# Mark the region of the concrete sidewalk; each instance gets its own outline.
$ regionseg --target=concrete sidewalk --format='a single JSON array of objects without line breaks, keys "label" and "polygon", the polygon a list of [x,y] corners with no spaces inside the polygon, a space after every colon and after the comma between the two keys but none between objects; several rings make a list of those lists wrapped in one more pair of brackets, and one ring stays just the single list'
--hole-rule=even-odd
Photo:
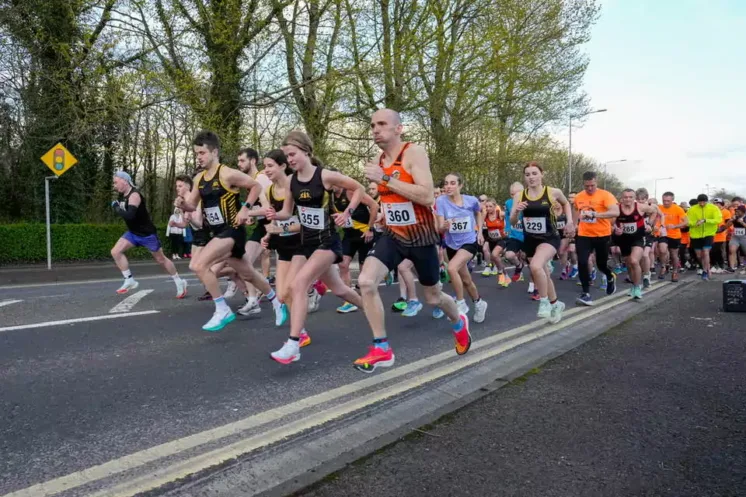
[{"label": "concrete sidewalk", "polygon": [[712,282],[697,284],[676,297],[572,351],[432,425],[424,427],[370,457],[352,465],[299,494],[304,497],[342,496],[372,493],[382,496],[613,496],[746,496],[746,314],[721,313],[721,284]]}]

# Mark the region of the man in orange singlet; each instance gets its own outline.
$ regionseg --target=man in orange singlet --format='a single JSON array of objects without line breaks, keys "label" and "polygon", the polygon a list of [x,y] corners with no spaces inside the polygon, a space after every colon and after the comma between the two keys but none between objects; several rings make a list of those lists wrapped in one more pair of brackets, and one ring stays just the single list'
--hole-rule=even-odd
[{"label": "man in orange singlet", "polygon": [[[455,301],[441,290],[437,247],[441,240],[432,211],[434,186],[427,154],[423,147],[412,143],[403,143],[401,137],[403,128],[399,114],[391,109],[383,109],[374,113],[371,119],[371,129],[376,145],[382,150],[376,160],[367,164],[365,168],[365,178],[378,184],[384,218],[384,232],[374,247],[369,253],[358,279],[362,294],[365,313],[373,332],[373,344],[367,354],[354,362],[354,367],[362,372],[371,373],[378,367],[392,367],[396,358],[388,342],[384,319],[384,310],[378,288],[388,273],[406,259],[413,263],[424,291],[427,303],[441,308],[452,324],[456,352],[460,355],[465,354],[471,346],[471,338],[467,316],[460,314]],[[475,231],[480,226],[472,226]]]}]

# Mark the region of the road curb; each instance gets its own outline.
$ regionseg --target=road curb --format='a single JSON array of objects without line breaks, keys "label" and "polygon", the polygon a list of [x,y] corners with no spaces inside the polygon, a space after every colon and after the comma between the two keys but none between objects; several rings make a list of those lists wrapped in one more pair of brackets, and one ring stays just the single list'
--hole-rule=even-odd
[{"label": "road curb", "polygon": [[[502,387],[531,370],[610,330],[625,321],[696,283],[690,280],[654,288],[643,303],[621,300],[586,323],[572,322],[552,333],[482,361],[441,379],[433,381],[340,419],[332,421],[256,452],[246,454],[167,485],[145,495],[214,496],[229,496],[238,495],[272,497],[289,495],[316,483],[349,464],[395,442],[402,437]],[[541,330],[545,326],[518,334],[511,341]],[[502,341],[488,345],[485,351],[501,346]],[[597,306],[605,305],[602,299]]]}]

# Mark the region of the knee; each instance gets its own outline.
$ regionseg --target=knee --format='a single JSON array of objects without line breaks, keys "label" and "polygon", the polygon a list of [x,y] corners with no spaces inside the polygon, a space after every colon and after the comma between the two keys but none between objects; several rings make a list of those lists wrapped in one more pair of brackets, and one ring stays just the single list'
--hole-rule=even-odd
[{"label": "knee", "polygon": [[358,280],[358,285],[362,294],[371,294],[376,292],[378,285],[378,280],[369,273],[364,272],[359,275]]},{"label": "knee", "polygon": [[345,272],[349,271],[351,262],[352,261],[346,259],[339,263],[338,267],[341,272]]},{"label": "knee", "polygon": [[119,257],[122,253],[122,252],[115,247],[113,248],[112,248],[110,252],[112,257],[115,259]]},{"label": "knee", "polygon": [[189,265],[189,269],[195,273],[200,274],[204,272],[205,268],[204,264],[200,263],[198,259],[192,259]]},{"label": "knee", "polygon": [[448,262],[448,266],[447,267],[449,272],[452,273],[456,273],[459,271],[460,267],[454,260],[452,260]]},{"label": "knee", "polygon": [[537,273],[542,271],[546,268],[546,264],[544,264],[540,261],[535,258],[530,262],[529,266],[531,270],[533,273]]},{"label": "knee", "polygon": [[426,302],[430,305],[435,306],[440,305],[441,301],[441,292],[438,286],[426,288],[424,294]]}]

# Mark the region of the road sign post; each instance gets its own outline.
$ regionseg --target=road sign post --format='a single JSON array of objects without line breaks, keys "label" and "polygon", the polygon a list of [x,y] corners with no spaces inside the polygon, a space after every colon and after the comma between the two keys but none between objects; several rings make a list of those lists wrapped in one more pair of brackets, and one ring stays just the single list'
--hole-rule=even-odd
[{"label": "road sign post", "polygon": [[60,142],[47,152],[41,159],[44,163],[56,176],[45,176],[45,195],[46,217],[47,266],[51,271],[51,220],[50,197],[50,189],[49,180],[55,180],[75,165],[78,161]]}]

